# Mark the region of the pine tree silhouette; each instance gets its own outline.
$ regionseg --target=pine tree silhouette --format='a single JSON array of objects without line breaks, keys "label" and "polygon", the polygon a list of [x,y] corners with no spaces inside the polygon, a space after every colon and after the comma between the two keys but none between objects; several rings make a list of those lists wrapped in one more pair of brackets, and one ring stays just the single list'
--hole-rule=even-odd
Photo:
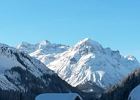
[{"label": "pine tree silhouette", "polygon": [[74,99],[77,100],[81,100],[79,96],[78,96]]}]

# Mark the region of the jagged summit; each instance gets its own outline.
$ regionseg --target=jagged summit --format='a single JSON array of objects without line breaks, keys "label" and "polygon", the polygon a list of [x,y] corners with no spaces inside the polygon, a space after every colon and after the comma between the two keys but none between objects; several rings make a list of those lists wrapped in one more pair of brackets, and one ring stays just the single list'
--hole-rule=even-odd
[{"label": "jagged summit", "polygon": [[86,38],[81,40],[76,44],[82,45],[80,44],[91,43],[93,42],[93,40],[89,38]]},{"label": "jagged summit", "polygon": [[27,42],[24,41],[22,42],[18,45],[17,44],[17,48],[24,46],[29,46],[33,45]]},{"label": "jagged summit", "polygon": [[96,48],[102,48],[102,46],[97,42],[89,38],[86,38],[82,40],[77,43],[74,47],[81,47],[90,46]]},{"label": "jagged summit", "polygon": [[[55,50],[57,52],[61,52],[61,49],[63,51],[69,47],[69,46],[59,44],[55,44],[48,41],[48,40],[44,40],[40,42],[35,44],[31,44],[26,42],[23,42],[16,47],[18,49],[21,51],[23,51],[27,53],[32,53],[38,50],[42,50],[47,52],[51,53],[51,51]],[[49,48],[52,50],[50,51],[51,50],[47,51],[48,49]]]},{"label": "jagged summit", "polygon": [[86,38],[82,40],[77,43],[77,45],[85,45],[83,44],[89,45],[87,44],[96,45],[101,45],[99,43],[89,38]]},{"label": "jagged summit", "polygon": [[44,40],[39,43],[35,45],[39,46],[38,47],[38,49],[44,49],[52,45],[51,44],[48,40]]},{"label": "jagged summit", "polygon": [[50,41],[46,40],[44,40],[40,42],[40,44],[45,45],[51,44]]},{"label": "jagged summit", "polygon": [[81,55],[88,54],[92,52],[97,53],[95,54],[100,53],[104,52],[103,51],[103,47],[97,42],[91,39],[87,38],[84,39],[80,41],[75,45],[71,48],[70,47],[70,51],[74,51],[72,52],[76,54],[73,55],[80,53]]},{"label": "jagged summit", "polygon": [[44,63],[47,64],[55,59],[56,59],[59,57],[56,55],[65,51],[70,47],[65,45],[60,44],[56,44],[52,43],[47,40],[44,40],[40,42],[35,44],[25,43],[18,45],[17,48],[18,49],[21,51],[28,53],[29,55],[37,58]]},{"label": "jagged summit", "polygon": [[126,56],[125,57],[125,58],[131,61],[136,61],[137,60],[134,56],[130,55]]}]

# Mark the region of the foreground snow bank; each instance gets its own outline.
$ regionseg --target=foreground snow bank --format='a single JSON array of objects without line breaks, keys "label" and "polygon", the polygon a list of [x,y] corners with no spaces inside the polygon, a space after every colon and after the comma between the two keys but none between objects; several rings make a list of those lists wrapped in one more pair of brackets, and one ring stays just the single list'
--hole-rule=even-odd
[{"label": "foreground snow bank", "polygon": [[74,93],[45,93],[47,94],[42,94],[38,96],[37,96],[35,100],[82,100],[82,99],[78,94]]},{"label": "foreground snow bank", "polygon": [[132,91],[129,96],[128,100],[140,100],[140,85],[138,86],[132,90]]}]

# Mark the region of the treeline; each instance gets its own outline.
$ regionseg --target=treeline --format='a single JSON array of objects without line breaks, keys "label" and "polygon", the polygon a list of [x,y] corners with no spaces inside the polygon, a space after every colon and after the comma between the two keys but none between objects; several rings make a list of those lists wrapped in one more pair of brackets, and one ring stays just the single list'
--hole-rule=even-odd
[{"label": "treeline", "polygon": [[35,100],[35,95],[31,93],[25,93],[17,91],[10,91],[4,90],[0,90],[0,100]]},{"label": "treeline", "polygon": [[103,94],[102,95],[100,99],[98,100],[128,100],[129,95],[134,88],[140,84],[140,69],[135,70],[133,73],[132,73],[125,79],[120,83],[114,86],[107,91]]}]

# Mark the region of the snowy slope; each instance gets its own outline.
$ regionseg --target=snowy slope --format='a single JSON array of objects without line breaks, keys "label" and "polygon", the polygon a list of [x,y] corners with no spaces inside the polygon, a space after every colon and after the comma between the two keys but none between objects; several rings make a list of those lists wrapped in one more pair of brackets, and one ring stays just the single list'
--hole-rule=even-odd
[{"label": "snowy slope", "polygon": [[[51,75],[52,74],[54,74],[54,72],[49,69],[45,67],[45,65],[41,63],[41,62],[21,52],[20,52],[17,50],[4,44],[0,44],[0,88],[4,90],[9,90],[9,89],[13,90],[17,90],[21,89],[21,91],[24,87],[20,86],[22,87],[17,87],[17,85],[20,79],[21,78],[20,73],[19,74],[16,70],[15,72],[14,69],[19,68],[25,71],[28,70],[33,76],[34,74],[34,76],[39,78],[40,77],[45,73],[47,73]],[[14,82],[14,83],[10,81],[10,79],[12,80],[13,78]],[[15,83],[17,84],[14,84]]]},{"label": "snowy slope", "polygon": [[41,94],[35,98],[37,99],[35,100],[76,100],[76,97],[80,99],[77,100],[83,100],[78,94],[74,93],[58,93],[60,94],[56,93],[47,93],[45,94]]},{"label": "snowy slope", "polygon": [[132,91],[129,96],[128,100],[139,100],[140,98],[140,85],[138,86],[132,90]]},{"label": "snowy slope", "polygon": [[[63,45],[52,44],[48,41],[39,43],[35,45],[27,44],[29,43],[24,43],[18,46],[17,48],[28,53],[32,56],[38,59],[45,64],[51,69],[55,71],[61,78],[65,80],[70,84],[75,87],[80,85],[91,84],[92,87],[94,83],[95,84],[101,87],[106,88],[117,83],[118,82],[128,75],[132,71],[140,66],[139,62],[137,61],[135,57],[131,56],[125,56],[120,55],[119,51],[114,51],[109,48],[104,48],[97,42],[87,38],[83,40],[82,40],[72,47],[70,47]],[[85,91],[91,91],[92,92],[94,90],[90,89]],[[43,43],[43,48],[42,46]]]}]

